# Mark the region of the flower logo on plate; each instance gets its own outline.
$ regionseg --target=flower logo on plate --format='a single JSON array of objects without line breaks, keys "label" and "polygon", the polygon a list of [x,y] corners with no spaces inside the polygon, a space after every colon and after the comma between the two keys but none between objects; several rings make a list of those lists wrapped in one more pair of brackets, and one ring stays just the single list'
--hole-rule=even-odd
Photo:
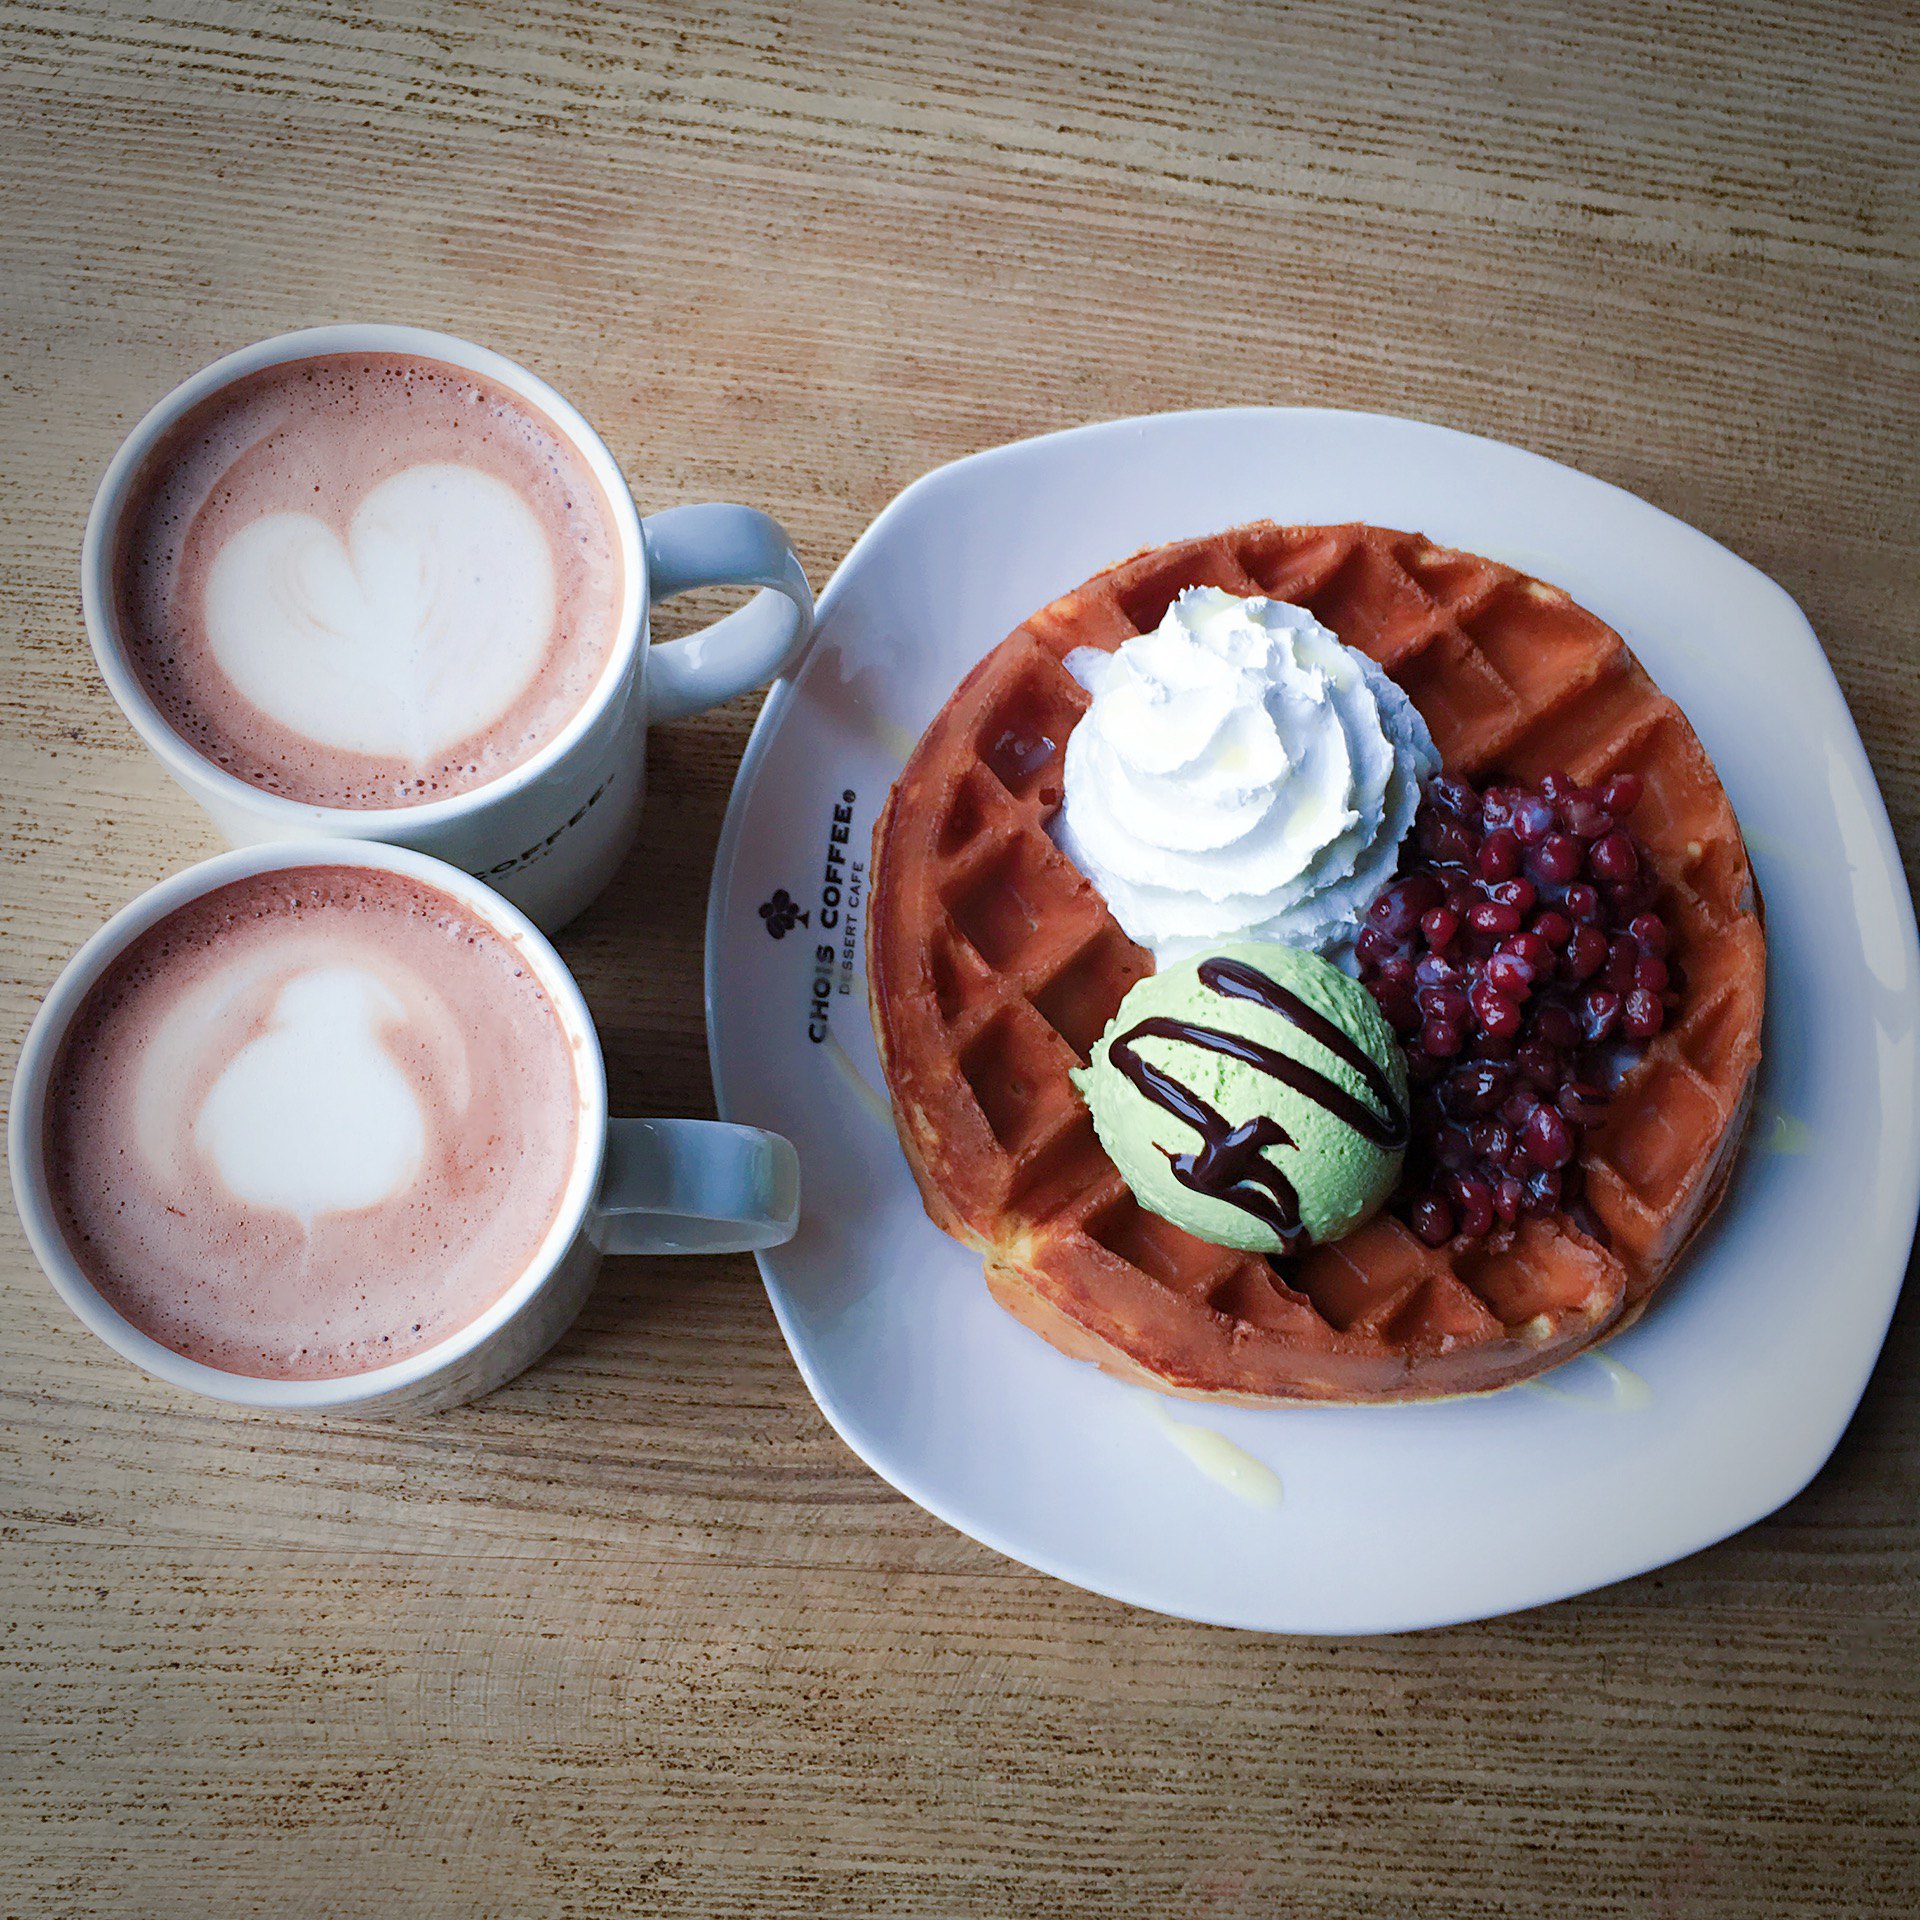
[{"label": "flower logo on plate", "polygon": [[809,914],[801,910],[785,889],[776,889],[770,899],[759,906],[758,913],[765,923],[769,935],[776,939],[783,938],[797,924],[809,924]]}]

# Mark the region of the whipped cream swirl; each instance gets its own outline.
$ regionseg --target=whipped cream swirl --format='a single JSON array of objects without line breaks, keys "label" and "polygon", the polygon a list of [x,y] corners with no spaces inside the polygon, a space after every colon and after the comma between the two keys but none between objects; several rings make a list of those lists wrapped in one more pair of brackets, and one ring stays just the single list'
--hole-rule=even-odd
[{"label": "whipped cream swirl", "polygon": [[1156,630],[1130,639],[1114,652],[1079,648],[1065,662],[1093,699],[1067,742],[1063,805],[1053,827],[1059,846],[1098,888],[1128,936],[1166,964],[1225,938],[1258,938],[1328,953],[1342,948],[1393,869],[1423,786],[1440,766],[1428,729],[1413,704],[1371,659],[1341,642],[1301,607],[1201,586],[1180,594]]}]

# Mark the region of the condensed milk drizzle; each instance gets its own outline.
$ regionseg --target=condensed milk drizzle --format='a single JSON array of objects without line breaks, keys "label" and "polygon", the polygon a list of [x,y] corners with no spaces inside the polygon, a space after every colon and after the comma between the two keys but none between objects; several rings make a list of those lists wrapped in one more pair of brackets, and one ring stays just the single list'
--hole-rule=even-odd
[{"label": "condensed milk drizzle", "polygon": [[1263,1462],[1211,1428],[1174,1419],[1157,1398],[1149,1395],[1149,1416],[1175,1447],[1202,1473],[1250,1506],[1273,1509],[1281,1504],[1284,1489],[1280,1476]]},{"label": "condensed milk drizzle", "polygon": [[1232,1205],[1270,1227],[1290,1252],[1305,1240],[1296,1187],[1265,1155],[1267,1148],[1295,1144],[1280,1121],[1262,1114],[1236,1126],[1176,1077],[1140,1056],[1135,1043],[1148,1038],[1170,1039],[1223,1055],[1256,1069],[1315,1103],[1373,1145],[1392,1152],[1406,1147],[1409,1118],[1385,1071],[1336,1025],[1252,965],[1223,956],[1204,961],[1197,972],[1202,984],[1220,997],[1248,1000],[1286,1020],[1358,1073],[1379,1111],[1305,1063],[1243,1035],[1162,1015],[1142,1020],[1109,1046],[1109,1059],[1145,1099],[1194,1128],[1202,1138],[1199,1149],[1183,1152],[1165,1151],[1175,1178],[1194,1192]]}]

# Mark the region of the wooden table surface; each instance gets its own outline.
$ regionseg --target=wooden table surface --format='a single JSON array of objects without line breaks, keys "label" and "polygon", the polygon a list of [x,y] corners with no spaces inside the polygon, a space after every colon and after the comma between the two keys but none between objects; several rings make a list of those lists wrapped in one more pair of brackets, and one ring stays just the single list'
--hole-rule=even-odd
[{"label": "wooden table surface", "polygon": [[[1379,407],[1505,437],[1626,485],[1752,558],[1807,608],[1854,707],[1911,867],[1920,843],[1916,20],[1903,6],[1444,4],[601,6],[578,0],[292,6],[10,0],[0,11],[0,1038],[10,1052],[59,963],[112,908],[217,843],[119,718],[92,670],[78,615],[77,544],[95,476],[144,406],[204,360],[266,332],[336,317],[406,318],[495,344],[571,392],[625,462],[643,506],[737,497],[790,527],[817,584],[892,493],[928,466],[1011,437],[1119,413],[1250,400]],[[1026,1572],[921,1514],[846,1452],[807,1398],[747,1260],[618,1262],[552,1359],[486,1403],[418,1424],[283,1425],[163,1391],[93,1343],[54,1301],[8,1216],[1,1255],[0,1910],[19,1916],[1057,1915],[1276,1916],[1910,1916],[1920,1902],[1920,1315],[1910,1300],[1850,1434],[1815,1486],[1762,1526],[1652,1577],[1524,1616],[1423,1636],[1332,1643],[1234,1634],[1137,1613]],[[703,888],[752,701],[659,732],[645,842],[613,891],[560,941],[603,1025],[617,1105],[709,1113],[699,997]]]}]

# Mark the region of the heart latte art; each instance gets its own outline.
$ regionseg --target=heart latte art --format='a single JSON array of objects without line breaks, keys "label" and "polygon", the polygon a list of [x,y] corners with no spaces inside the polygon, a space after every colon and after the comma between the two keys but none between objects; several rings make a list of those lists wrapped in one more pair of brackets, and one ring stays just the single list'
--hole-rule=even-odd
[{"label": "heart latte art", "polygon": [[[225,1191],[245,1206],[289,1212],[307,1226],[326,1213],[362,1211],[395,1199],[417,1181],[424,1160],[428,1114],[402,1066],[387,1049],[387,1034],[410,1020],[432,1025],[439,1005],[404,977],[390,982],[365,965],[333,965],[322,955],[314,966],[288,973],[284,958],[268,985],[272,1000],[264,1028],[226,1061],[192,1119],[186,1138]],[[143,1145],[154,1165],[180,1137],[176,1082],[162,1083],[151,1057],[141,1076],[142,1107],[157,1109]],[[150,1054],[184,1053],[191,1085],[192,1054],[205,1044],[191,1014],[169,1020],[174,1047],[156,1043]],[[215,979],[212,993],[229,1007],[240,997],[237,980]],[[463,1050],[457,1043],[446,1055],[459,1081]],[[446,1105],[456,1119],[468,1102],[455,1096]]]},{"label": "heart latte art", "polygon": [[343,540],[326,521],[307,513],[270,513],[241,529],[214,554],[205,582],[204,609],[208,650],[237,691],[262,712],[319,745],[424,765],[501,718],[523,694],[543,663],[555,611],[553,570],[542,528],[516,492],[484,473],[446,463],[409,468],[373,489],[355,510]]},{"label": "heart latte art", "polygon": [[145,463],[123,515],[115,546],[115,613],[133,666],[168,723],[196,750],[255,786],[314,804],[367,808],[414,804],[475,788],[526,760],[565,726],[592,693],[614,649],[623,580],[616,531],[600,488],[576,447],[538,411],[494,382],[439,362],[403,355],[325,355],[265,369],[219,391],[173,426]]},{"label": "heart latte art", "polygon": [[346,865],[293,869],[231,884],[172,914],[129,947],[91,992],[59,1047],[47,1109],[47,1174],[63,1233],[88,1278],[118,1311],[167,1347],[225,1370],[265,1377],[331,1377],[383,1365],[434,1344],[481,1314],[529,1265],[557,1214],[575,1156],[579,1103],[571,1043],[520,950],[450,897],[400,875]]}]

